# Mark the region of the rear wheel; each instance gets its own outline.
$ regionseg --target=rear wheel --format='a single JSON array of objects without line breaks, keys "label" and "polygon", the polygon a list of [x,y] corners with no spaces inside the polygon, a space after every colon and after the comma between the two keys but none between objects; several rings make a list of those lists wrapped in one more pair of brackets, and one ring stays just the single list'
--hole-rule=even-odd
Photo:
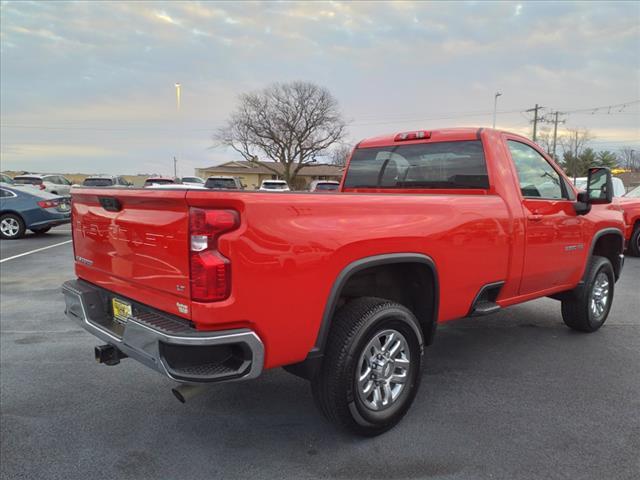
[{"label": "rear wheel", "polygon": [[637,224],[634,229],[628,246],[628,250],[631,255],[636,257],[640,256],[640,224]]},{"label": "rear wheel", "polygon": [[42,235],[47,233],[51,228],[52,227],[44,227],[46,228],[41,228],[31,229],[34,234],[38,235]]},{"label": "rear wheel", "polygon": [[603,325],[607,318],[610,310],[613,298],[615,278],[613,268],[610,261],[606,257],[593,256],[588,266],[583,285],[578,287],[562,301],[562,314],[565,324],[575,330],[591,333],[597,330]]},{"label": "rear wheel", "polygon": [[418,321],[412,313],[402,305],[380,298],[364,297],[352,301],[340,309],[333,320],[323,363],[319,374],[312,379],[312,388],[316,402],[324,415],[335,424],[361,435],[370,436],[381,434],[396,425],[408,411],[417,392],[421,378],[423,338]]},{"label": "rear wheel", "polygon": [[19,215],[11,213],[1,215],[0,220],[0,237],[4,239],[18,239],[24,236],[26,228],[23,219]]}]

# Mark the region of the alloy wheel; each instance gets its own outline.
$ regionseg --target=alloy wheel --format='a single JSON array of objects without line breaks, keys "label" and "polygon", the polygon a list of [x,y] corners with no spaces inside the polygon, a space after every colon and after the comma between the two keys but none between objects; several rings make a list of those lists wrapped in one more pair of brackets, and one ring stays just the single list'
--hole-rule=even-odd
[{"label": "alloy wheel", "polygon": [[396,403],[406,389],[406,384],[410,377],[411,361],[409,345],[405,337],[398,330],[389,329],[376,333],[366,346],[360,357],[356,374],[356,384],[359,397],[362,403],[372,411],[381,411],[387,409]]}]

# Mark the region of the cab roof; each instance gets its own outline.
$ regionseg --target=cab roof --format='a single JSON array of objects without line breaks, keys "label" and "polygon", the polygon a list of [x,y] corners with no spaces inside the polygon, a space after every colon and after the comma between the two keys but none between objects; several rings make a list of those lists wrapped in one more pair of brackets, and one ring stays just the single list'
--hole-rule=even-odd
[{"label": "cab roof", "polygon": [[[483,131],[490,131],[497,132],[497,130],[479,127],[461,127],[455,128],[410,130],[368,138],[358,143],[357,148],[369,148],[396,145],[419,143],[472,140],[479,140],[480,136]],[[410,137],[402,139],[401,136]]]}]

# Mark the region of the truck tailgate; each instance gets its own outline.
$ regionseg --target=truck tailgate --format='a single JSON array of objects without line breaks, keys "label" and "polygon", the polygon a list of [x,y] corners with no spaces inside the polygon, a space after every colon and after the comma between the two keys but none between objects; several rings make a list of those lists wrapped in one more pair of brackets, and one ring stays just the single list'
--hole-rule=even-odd
[{"label": "truck tailgate", "polygon": [[188,240],[189,224],[189,210],[185,198],[186,190],[98,189],[82,189],[73,189],[72,198],[73,238],[76,272],[79,277],[125,297],[133,299],[145,304],[190,319],[189,250]]}]

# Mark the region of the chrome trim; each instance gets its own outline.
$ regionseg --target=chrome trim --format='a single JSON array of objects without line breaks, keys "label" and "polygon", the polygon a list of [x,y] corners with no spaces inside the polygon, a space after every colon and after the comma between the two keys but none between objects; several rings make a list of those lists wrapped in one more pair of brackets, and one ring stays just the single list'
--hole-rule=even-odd
[{"label": "chrome trim", "polygon": [[[62,287],[66,306],[65,313],[67,317],[79,324],[90,333],[102,340],[116,347],[128,356],[136,360],[176,381],[195,384],[228,381],[235,381],[252,379],[258,377],[262,373],[264,362],[264,345],[256,333],[249,329],[239,329],[216,332],[205,332],[193,330],[193,333],[174,335],[159,331],[130,318],[126,322],[122,339],[91,321],[92,315],[87,313],[86,297],[94,295],[100,303],[98,290],[86,282],[72,280],[64,283]],[[244,344],[250,351],[252,356],[248,372],[240,377],[213,379],[209,382],[203,381],[187,381],[183,379],[179,379],[172,375],[159,350],[159,341],[169,344],[187,346],[214,346],[230,344]],[[104,311],[91,312],[95,315],[104,315]]]},{"label": "chrome trim", "polygon": [[1,197],[4,198],[12,198],[17,197],[17,194],[10,190],[4,188],[0,188],[0,190],[4,192],[10,194],[7,196]]}]

